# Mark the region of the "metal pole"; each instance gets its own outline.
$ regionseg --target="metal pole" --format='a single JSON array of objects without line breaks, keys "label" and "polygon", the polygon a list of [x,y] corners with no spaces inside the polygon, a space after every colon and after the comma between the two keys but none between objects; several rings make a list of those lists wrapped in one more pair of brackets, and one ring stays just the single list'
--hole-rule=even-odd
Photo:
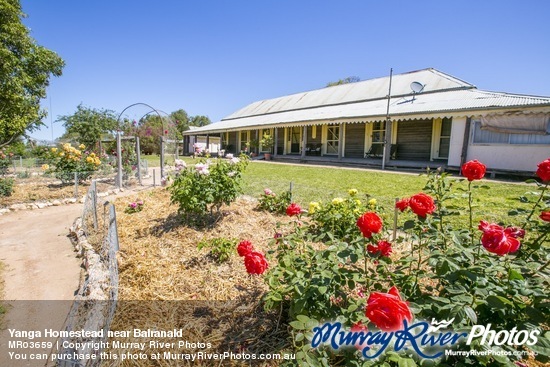
[{"label": "metal pole", "polygon": [[382,164],[382,169],[385,170],[386,161],[389,157],[389,153],[391,142],[391,140],[388,145],[387,137],[390,136],[391,138],[391,126],[390,109],[391,93],[391,89],[393,69],[391,67],[390,72],[389,85],[389,89],[387,99],[388,99],[387,103],[386,124],[386,131],[384,139],[384,144]]},{"label": "metal pole", "polygon": [[160,171],[161,181],[164,176],[164,139],[161,135],[160,140]]},{"label": "metal pole", "polygon": [[117,185],[118,189],[122,189],[123,182],[122,171],[122,155],[121,140],[120,131],[117,131],[116,139],[117,147],[117,164],[118,168],[117,179]]},{"label": "metal pole", "polygon": [[140,147],[140,142],[139,137],[136,137],[136,142],[135,146],[137,159],[137,172],[139,185],[142,186],[142,181],[141,166]]},{"label": "metal pole", "polygon": [[155,176],[156,174],[155,169],[151,170],[153,171],[153,187],[157,186],[156,185],[156,180]]}]

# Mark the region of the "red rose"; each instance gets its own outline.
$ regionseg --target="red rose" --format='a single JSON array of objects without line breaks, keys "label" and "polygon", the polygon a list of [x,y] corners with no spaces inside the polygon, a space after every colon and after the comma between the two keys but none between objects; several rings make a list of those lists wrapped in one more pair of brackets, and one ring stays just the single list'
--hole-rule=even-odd
[{"label": "red rose", "polygon": [[537,176],[544,182],[546,182],[550,181],[550,158],[549,158],[538,164],[538,168],[536,172]]},{"label": "red rose", "polygon": [[289,216],[297,216],[301,214],[301,208],[299,205],[295,203],[291,203],[287,208],[286,210],[286,214]]},{"label": "red rose", "polygon": [[395,205],[397,209],[398,209],[402,212],[406,210],[409,206],[409,199],[407,198],[405,198],[398,201],[397,201]]},{"label": "red rose", "polygon": [[376,213],[372,212],[367,212],[362,215],[357,221],[357,225],[365,238],[371,238],[373,233],[377,233],[381,231],[382,227],[382,221],[380,217]]},{"label": "red rose", "polygon": [[468,181],[478,180],[484,177],[486,170],[486,166],[482,163],[476,160],[472,160],[463,164],[461,169],[462,175],[468,179]]},{"label": "red rose", "polygon": [[237,249],[238,254],[242,257],[253,251],[254,251],[254,249],[252,243],[249,241],[245,240],[243,241],[242,241],[238,244]]},{"label": "red rose", "polygon": [[391,243],[390,243],[386,241],[379,241],[376,246],[372,245],[368,245],[367,247],[367,251],[371,254],[376,255],[374,254],[378,254],[383,257],[388,257],[392,251]]},{"label": "red rose", "polygon": [[252,251],[245,255],[244,262],[246,269],[249,274],[259,274],[257,275],[263,274],[268,267],[267,261],[265,257],[262,253],[256,251]]},{"label": "red rose", "polygon": [[550,222],[550,211],[544,211],[540,214],[540,218],[544,221]]},{"label": "red rose", "polygon": [[420,193],[413,196],[409,199],[409,205],[411,209],[414,213],[420,217],[426,218],[427,214],[432,214],[436,208],[433,200],[428,194]]},{"label": "red rose", "polygon": [[524,230],[519,228],[513,227],[504,228],[494,223],[489,224],[487,221],[481,221],[478,228],[483,231],[481,242],[485,249],[490,252],[501,256],[518,251],[520,247],[520,241],[516,238],[520,237],[523,238],[525,234]]},{"label": "red rose", "polygon": [[405,319],[410,322],[412,321],[413,317],[407,303],[401,299],[399,292],[396,287],[392,287],[387,293],[372,292],[367,300],[366,315],[372,323],[373,322],[381,331],[393,331],[400,330],[403,326],[403,322]]}]

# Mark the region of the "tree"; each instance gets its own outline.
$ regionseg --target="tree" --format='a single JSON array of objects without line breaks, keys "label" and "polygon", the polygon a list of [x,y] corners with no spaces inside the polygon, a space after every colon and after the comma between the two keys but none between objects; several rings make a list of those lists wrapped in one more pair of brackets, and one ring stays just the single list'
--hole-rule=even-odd
[{"label": "tree", "polygon": [[205,126],[211,123],[210,119],[206,116],[200,115],[196,115],[198,116],[193,116],[190,118],[189,125],[192,126],[199,126],[197,127]]},{"label": "tree", "polygon": [[62,121],[66,131],[63,137],[67,138],[71,137],[90,147],[102,139],[102,137],[110,135],[117,129],[117,119],[114,111],[104,109],[100,110],[87,107],[81,104],[77,107],[77,111],[73,115],[61,116],[55,121]]},{"label": "tree", "polygon": [[22,24],[21,18],[27,16],[23,13],[19,0],[0,0],[0,147],[7,145],[28,131],[32,131],[42,125],[41,120],[46,116],[46,112],[40,108],[40,100],[46,96],[46,91],[51,75],[60,77],[65,62],[54,52],[36,44],[35,40],[29,35],[29,29]]},{"label": "tree", "polygon": [[326,87],[330,87],[340,85],[358,82],[361,80],[359,77],[355,76],[351,76],[344,79],[339,79],[339,80],[335,82],[331,82],[327,83]]}]

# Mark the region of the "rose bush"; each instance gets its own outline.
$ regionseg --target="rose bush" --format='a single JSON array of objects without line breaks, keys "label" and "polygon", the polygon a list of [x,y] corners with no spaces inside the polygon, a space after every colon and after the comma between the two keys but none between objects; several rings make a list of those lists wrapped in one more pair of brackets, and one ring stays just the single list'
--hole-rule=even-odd
[{"label": "rose bush", "polygon": [[[464,183],[450,180],[444,172],[429,172],[425,191],[397,201],[397,209],[403,211],[410,207],[415,216],[404,213],[400,234],[391,244],[387,237],[384,210],[380,207],[368,208],[356,202],[356,193],[348,198],[314,206],[307,218],[293,219],[289,224],[278,224],[269,255],[276,261],[264,277],[270,291],[265,296],[265,308],[275,309],[286,318],[296,352],[297,364],[303,366],[415,366],[419,365],[472,366],[507,366],[519,361],[518,347],[506,344],[490,347],[502,353],[492,355],[442,356],[430,361],[420,359],[413,351],[386,352],[373,361],[364,359],[355,348],[333,350],[330,346],[311,349],[312,329],[328,320],[341,322],[346,331],[354,325],[361,325],[362,330],[400,330],[404,320],[453,320],[450,330],[470,330],[473,325],[491,325],[492,330],[528,330],[547,328],[550,309],[547,296],[550,276],[548,244],[550,225],[546,220],[550,202],[544,164],[539,164],[537,174],[543,182],[531,181],[537,187],[537,198],[522,197],[521,202],[530,201],[533,208],[529,211],[519,209],[510,211],[509,215],[521,216],[523,225],[508,225],[485,220],[475,228],[453,228],[447,217],[454,215],[468,215],[471,224],[476,208],[472,203],[478,187],[471,183],[481,175],[466,173]],[[524,346],[537,354],[536,359],[546,363],[549,351],[548,335],[541,332],[536,345]],[[478,337],[470,345],[460,344],[459,350],[484,350]],[[390,253],[393,243],[402,250]],[[462,198],[468,199],[461,205],[456,203]]]},{"label": "rose bush", "polygon": [[54,174],[56,178],[60,179],[64,183],[74,182],[75,174],[79,182],[83,181],[91,177],[93,173],[97,171],[102,164],[101,157],[97,153],[89,151],[83,151],[84,146],[82,144],[77,148],[72,146],[68,143],[64,143],[58,148],[51,148],[45,156],[49,168],[46,172]]},{"label": "rose bush", "polygon": [[173,183],[169,188],[171,195],[171,202],[179,206],[179,213],[183,215],[187,221],[202,226],[211,223],[215,220],[223,204],[228,205],[234,201],[242,191],[241,186],[242,175],[248,163],[246,155],[228,160],[219,158],[214,161],[208,160],[199,161],[195,166],[183,167],[178,171]]},{"label": "rose bush", "polygon": [[281,214],[285,213],[286,209],[291,203],[292,195],[290,191],[286,191],[279,195],[274,192],[268,188],[266,188],[263,193],[260,197],[258,201],[258,209]]}]

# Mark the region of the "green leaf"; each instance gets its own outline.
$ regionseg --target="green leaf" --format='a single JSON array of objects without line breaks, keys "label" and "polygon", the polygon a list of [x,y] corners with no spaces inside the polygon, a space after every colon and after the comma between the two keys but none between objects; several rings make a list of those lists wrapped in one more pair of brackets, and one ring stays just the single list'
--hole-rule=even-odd
[{"label": "green leaf", "polygon": [[524,277],[517,271],[513,269],[510,269],[508,275],[508,279],[511,280],[524,280]]},{"label": "green leaf", "polygon": [[299,321],[293,321],[288,324],[293,328],[297,330],[305,330],[305,324]]},{"label": "green leaf", "polygon": [[400,357],[398,364],[399,367],[416,367],[417,365],[415,361],[411,358],[406,358]]},{"label": "green leaf", "polygon": [[474,310],[469,306],[465,306],[464,309],[464,311],[469,319],[471,320],[473,324],[477,324],[477,316]]},{"label": "green leaf", "polygon": [[301,315],[297,315],[296,318],[299,321],[303,323],[307,323],[310,319],[308,316],[300,314]]},{"label": "green leaf", "polygon": [[507,307],[508,306],[514,306],[514,304],[506,298],[501,296],[489,295],[486,300],[489,305],[495,308],[499,308],[502,309]]}]

